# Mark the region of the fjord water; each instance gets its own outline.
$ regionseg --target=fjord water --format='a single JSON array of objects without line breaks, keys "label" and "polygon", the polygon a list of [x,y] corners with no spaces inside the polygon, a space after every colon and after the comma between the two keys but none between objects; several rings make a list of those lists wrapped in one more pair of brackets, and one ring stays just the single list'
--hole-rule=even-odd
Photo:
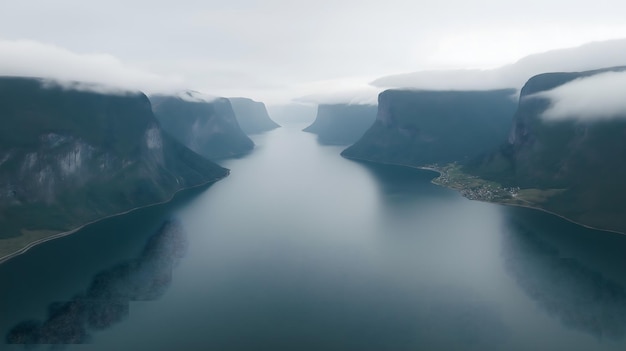
[{"label": "fjord water", "polygon": [[[69,350],[590,350],[623,350],[626,345],[626,237],[584,228],[538,211],[470,201],[452,191],[429,183],[436,173],[414,169],[360,163],[340,158],[341,147],[319,145],[312,134],[299,132],[303,126],[292,125],[255,137],[257,148],[247,156],[223,162],[232,175],[209,187],[183,192],[171,203],[150,207],[88,226],[76,234],[35,247],[27,253],[0,265],[0,332],[7,337],[30,319],[47,326],[44,335],[85,333],[86,345],[68,345]],[[72,303],[96,295],[115,301],[95,322]],[[175,234],[167,236],[161,224],[174,218]],[[21,349],[20,345],[3,345],[2,349]]]}]

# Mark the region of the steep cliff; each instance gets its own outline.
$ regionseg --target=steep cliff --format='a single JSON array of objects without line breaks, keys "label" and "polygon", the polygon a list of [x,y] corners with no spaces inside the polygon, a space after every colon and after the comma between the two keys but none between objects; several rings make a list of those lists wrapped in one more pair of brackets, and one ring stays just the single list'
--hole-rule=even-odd
[{"label": "steep cliff", "polygon": [[193,92],[185,92],[175,96],[150,96],[155,117],[159,120],[164,131],[170,134],[177,140],[195,152],[209,159],[216,159],[230,157],[246,153],[253,149],[254,144],[240,128],[229,100],[225,98],[205,98]]},{"label": "steep cliff", "polygon": [[626,113],[612,118],[569,118],[549,119],[543,115],[552,105],[553,101],[540,94],[581,78],[585,78],[610,71],[625,71],[626,66],[592,71],[542,74],[532,77],[525,85],[521,92],[520,100],[508,141],[497,151],[487,157],[471,163],[464,168],[466,172],[509,186],[515,186],[534,191],[535,196],[526,198],[524,203],[554,212],[581,223],[597,227],[626,232],[626,204],[623,200],[626,188],[622,179],[626,179]]},{"label": "steep cliff", "polygon": [[264,103],[255,101],[247,98],[229,98],[237,120],[242,130],[248,135],[260,133],[280,127],[280,126],[270,118]]},{"label": "steep cliff", "polygon": [[15,240],[0,240],[0,257],[46,236],[75,228],[90,221],[146,205],[167,200],[178,190],[217,180],[227,175],[228,171],[201,157],[163,133],[152,112],[148,98],[143,93],[122,93],[108,94],[68,89],[56,84],[37,79],[8,77],[0,77],[0,120],[3,126],[0,131],[0,238],[12,238]]},{"label": "steep cliff", "polygon": [[462,163],[491,150],[505,141],[515,109],[515,102],[512,98],[513,90],[476,91],[430,91],[386,90],[379,95],[378,113],[374,123],[361,139],[344,151],[342,155],[349,158],[364,159],[378,162],[420,166],[435,163],[443,164],[456,161]]},{"label": "steep cliff", "polygon": [[376,118],[377,106],[369,105],[333,104],[322,104],[318,106],[316,120],[302,131],[317,134],[320,142],[328,144],[349,145],[357,141],[372,125]]}]

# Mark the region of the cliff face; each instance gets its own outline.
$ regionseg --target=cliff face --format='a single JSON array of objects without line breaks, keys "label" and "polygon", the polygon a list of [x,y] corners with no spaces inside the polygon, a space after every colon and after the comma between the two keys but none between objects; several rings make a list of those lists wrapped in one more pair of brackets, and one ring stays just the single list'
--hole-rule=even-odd
[{"label": "cliff face", "polygon": [[505,141],[515,109],[515,102],[511,97],[515,90],[473,91],[426,91],[388,90],[380,93],[377,117],[370,129],[353,145],[345,150],[342,155],[349,158],[364,159],[379,162],[419,166],[435,163],[442,164],[458,161],[462,163],[491,150]]},{"label": "cliff face", "polygon": [[151,96],[153,110],[163,129],[177,140],[195,152],[209,159],[216,159],[230,157],[246,153],[253,149],[254,144],[240,128],[229,100],[225,98],[216,98],[212,100],[204,100],[195,97],[189,93],[184,93],[179,96]]},{"label": "cliff face", "polygon": [[623,181],[626,177],[626,116],[616,116],[611,119],[584,119],[566,118],[559,120],[546,120],[542,115],[551,105],[551,100],[534,94],[550,90],[577,79],[611,71],[626,70],[622,67],[583,72],[541,74],[530,79],[522,89],[520,100],[508,141],[495,153],[466,167],[467,172],[510,186],[543,190],[556,189],[554,194],[544,199],[538,199],[537,206],[557,213],[587,225],[626,232],[626,206],[623,201],[626,186]]},{"label": "cliff face", "polygon": [[271,119],[264,104],[247,98],[229,98],[237,120],[242,130],[248,135],[260,133],[281,127]]},{"label": "cliff face", "polygon": [[331,104],[322,104],[318,106],[317,115],[315,121],[302,131],[313,133],[318,135],[318,140],[323,143],[329,144],[348,145],[352,144],[361,138],[366,131],[372,126],[376,118],[377,106],[367,105]]},{"label": "cliff face", "polygon": [[178,190],[216,180],[227,175],[228,171],[204,159],[163,133],[152,112],[148,98],[140,93],[127,93],[116,95],[70,90],[36,79],[1,77],[0,82],[0,120],[4,127],[0,129],[0,229],[0,238],[19,237],[26,230],[66,231],[93,220],[141,206],[167,200]]}]

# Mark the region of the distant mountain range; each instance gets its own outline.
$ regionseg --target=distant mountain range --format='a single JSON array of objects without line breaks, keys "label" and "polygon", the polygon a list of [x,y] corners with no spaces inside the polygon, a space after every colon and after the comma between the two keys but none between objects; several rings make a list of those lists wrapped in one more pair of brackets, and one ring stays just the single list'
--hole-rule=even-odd
[{"label": "distant mountain range", "polygon": [[159,121],[163,129],[188,148],[205,157],[212,160],[240,155],[250,152],[254,146],[252,140],[242,131],[236,118],[230,101],[225,98],[208,98],[198,97],[192,92],[183,92],[177,95],[156,95],[150,97],[154,114]]},{"label": "distant mountain range", "polygon": [[248,135],[260,133],[280,127],[280,126],[270,118],[264,103],[255,101],[247,98],[229,98],[238,123],[242,130]]},{"label": "distant mountain range", "polygon": [[293,103],[292,104],[280,105],[274,105],[268,106],[268,111],[272,117],[272,119],[282,125],[293,124],[299,124],[303,123],[310,124],[314,121],[316,115],[317,107],[309,104]]},{"label": "distant mountain range", "polygon": [[349,145],[357,141],[369,128],[373,123],[376,117],[377,110],[377,106],[373,105],[341,104],[319,104],[315,121],[302,131],[313,133],[318,135],[318,139],[321,143],[343,145]]}]

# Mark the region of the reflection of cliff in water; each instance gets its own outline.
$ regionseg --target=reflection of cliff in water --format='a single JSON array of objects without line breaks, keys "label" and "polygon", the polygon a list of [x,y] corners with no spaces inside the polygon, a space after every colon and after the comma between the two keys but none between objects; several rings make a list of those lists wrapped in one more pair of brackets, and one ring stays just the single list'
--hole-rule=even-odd
[{"label": "reflection of cliff in water", "polygon": [[624,287],[600,273],[587,267],[580,261],[573,258],[563,257],[558,248],[545,241],[525,221],[512,219],[508,224],[510,232],[503,236],[503,253],[506,263],[506,269],[526,294],[548,313],[558,318],[565,326],[586,332],[600,338],[621,339],[626,333],[626,291]]},{"label": "reflection of cliff in water", "polygon": [[381,194],[389,198],[402,198],[411,202],[422,201],[422,197],[434,197],[439,198],[445,196],[455,196],[456,192],[441,192],[442,188],[434,185],[429,182],[438,176],[436,172],[419,169],[407,166],[388,164],[382,164],[374,162],[358,160],[352,160],[364,168],[372,177],[376,182]]},{"label": "reflection of cliff in water", "polygon": [[121,321],[128,316],[130,301],[145,301],[157,299],[166,291],[171,282],[173,269],[184,255],[186,250],[186,240],[182,225],[177,221],[171,220],[164,223],[158,231],[149,238],[142,252],[138,258],[122,263],[95,275],[87,291],[77,295],[70,301],[50,304],[47,318],[44,322],[33,320],[19,323],[7,334],[7,342],[15,344],[77,344],[89,342],[91,332],[107,328]]}]

